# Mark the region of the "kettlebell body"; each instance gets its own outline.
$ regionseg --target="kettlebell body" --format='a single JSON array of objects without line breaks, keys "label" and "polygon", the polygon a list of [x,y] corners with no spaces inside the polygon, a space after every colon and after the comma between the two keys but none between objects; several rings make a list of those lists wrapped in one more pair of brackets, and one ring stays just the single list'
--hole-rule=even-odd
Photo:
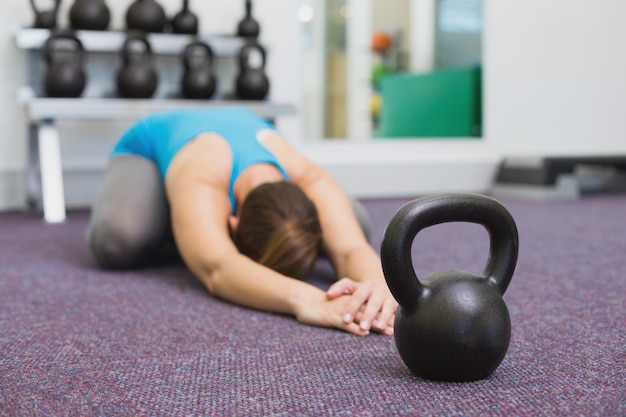
[{"label": "kettlebell body", "polygon": [[208,44],[200,41],[196,41],[187,45],[184,50],[182,56],[184,67],[184,74],[181,83],[181,89],[184,97],[192,99],[209,99],[214,95],[217,85],[213,70],[213,53]]},{"label": "kettlebell body", "polygon": [[50,29],[54,29],[57,25],[57,15],[61,0],[55,0],[53,8],[50,10],[39,10],[36,5],[34,0],[30,0],[31,7],[35,15],[35,20],[33,25],[35,28]]},{"label": "kettlebell body", "polygon": [[51,97],[65,97],[72,98],[79,97],[82,93],[86,84],[87,78],[84,69],[84,49],[79,39],[71,33],[59,32],[51,35],[45,42],[42,50],[47,66],[44,76],[44,88],[46,96]]},{"label": "kettlebell body", "polygon": [[257,38],[260,33],[260,26],[258,22],[252,17],[252,5],[251,0],[246,0],[245,5],[246,13],[244,17],[239,23],[237,29],[237,35],[240,37],[253,38]]},{"label": "kettlebell body", "polygon": [[189,34],[194,35],[198,33],[198,28],[199,24],[197,16],[189,10],[188,0],[183,0],[183,5],[182,10],[175,15],[171,22],[172,32],[179,34]]},{"label": "kettlebell body", "polygon": [[131,4],[127,10],[125,18],[126,18],[127,29],[156,33],[163,32],[166,24],[166,17],[165,12],[162,6],[154,0],[137,0]]},{"label": "kettlebell body", "polygon": [[118,72],[116,81],[119,95],[125,98],[148,98],[152,96],[156,90],[158,82],[158,74],[152,62],[152,53],[150,44],[145,37],[138,35],[129,35],[123,45],[122,51],[123,65]]},{"label": "kettlebell body", "polygon": [[110,20],[110,11],[104,0],[76,0],[70,9],[70,23],[73,29],[82,30],[107,30]]},{"label": "kettlebell body", "polygon": [[269,80],[264,71],[266,56],[265,49],[254,41],[243,46],[239,55],[240,72],[236,80],[236,93],[239,98],[243,100],[262,100],[266,98],[269,92],[270,85]]},{"label": "kettlebell body", "polygon": [[[511,326],[508,310],[502,297],[512,277],[516,265],[519,245],[516,225],[510,213],[496,200],[475,194],[441,194],[415,200],[404,205],[393,217],[385,230],[381,246],[381,260],[386,281],[399,306],[394,325],[394,334],[397,350],[407,367],[416,375],[429,380],[450,381],[472,381],[489,377],[505,357],[510,342]],[[415,274],[411,257],[412,243],[418,232],[427,227],[446,222],[470,222],[484,225],[490,236],[490,254],[482,277],[465,272],[448,270],[437,272],[419,281]]]}]

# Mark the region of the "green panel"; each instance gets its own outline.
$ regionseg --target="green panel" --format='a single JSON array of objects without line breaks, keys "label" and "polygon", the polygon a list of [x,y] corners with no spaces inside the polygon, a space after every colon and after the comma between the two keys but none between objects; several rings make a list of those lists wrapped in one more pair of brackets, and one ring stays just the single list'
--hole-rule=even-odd
[{"label": "green panel", "polygon": [[381,138],[394,137],[476,137],[481,135],[482,112],[481,93],[481,71],[479,67],[441,70],[419,75],[405,74],[391,75],[381,79],[381,88],[382,104],[379,116],[379,127],[375,137]]}]

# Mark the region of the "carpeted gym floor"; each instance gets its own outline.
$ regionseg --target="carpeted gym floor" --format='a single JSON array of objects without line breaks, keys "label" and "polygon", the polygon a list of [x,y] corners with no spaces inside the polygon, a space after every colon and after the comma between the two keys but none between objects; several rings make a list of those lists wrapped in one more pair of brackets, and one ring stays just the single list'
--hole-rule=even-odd
[{"label": "carpeted gym floor", "polygon": [[[506,358],[489,379],[470,383],[442,383],[425,381],[412,375],[397,354],[393,338],[376,335],[361,338],[330,329],[305,326],[288,317],[249,310],[215,299],[176,261],[133,272],[104,272],[94,269],[83,240],[88,212],[72,211],[64,225],[47,225],[37,213],[0,213],[0,416],[202,416],[206,415],[285,416],[626,416],[626,195],[593,195],[571,202],[541,202],[501,200],[515,217],[520,235],[520,255],[517,269],[505,297],[512,319],[512,339]],[[439,269],[465,269],[479,274],[487,257],[488,236],[480,226],[458,223],[432,227],[419,234],[413,246],[415,268],[420,277]],[[385,224],[407,199],[364,200],[375,222],[373,245],[378,247]],[[320,262],[311,281],[320,286],[329,285],[329,265]]]}]

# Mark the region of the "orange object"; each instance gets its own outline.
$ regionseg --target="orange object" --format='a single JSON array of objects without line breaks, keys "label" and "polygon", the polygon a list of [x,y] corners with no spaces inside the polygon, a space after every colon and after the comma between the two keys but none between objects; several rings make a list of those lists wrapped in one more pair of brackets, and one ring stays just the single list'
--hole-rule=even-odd
[{"label": "orange object", "polygon": [[393,39],[388,33],[382,32],[375,32],[372,37],[372,42],[371,46],[374,51],[382,53],[387,52],[393,45]]}]

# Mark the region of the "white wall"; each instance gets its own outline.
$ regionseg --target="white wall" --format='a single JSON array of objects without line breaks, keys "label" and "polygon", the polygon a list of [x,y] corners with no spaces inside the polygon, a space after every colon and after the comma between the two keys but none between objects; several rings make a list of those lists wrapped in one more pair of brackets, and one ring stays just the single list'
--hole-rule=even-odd
[{"label": "white wall", "polygon": [[[301,147],[337,175],[348,190],[362,196],[405,195],[436,191],[470,190],[481,191],[487,189],[500,156],[525,154],[626,154],[626,80],[626,0],[524,0],[485,0],[484,59],[484,139],[459,146],[453,141],[366,141],[362,139],[348,149],[345,144],[325,143],[300,143]],[[2,83],[0,96],[0,208],[22,207],[26,133],[22,111],[15,98],[15,89],[25,81],[25,57],[14,47],[9,31],[16,22],[28,25],[33,21],[28,1],[0,1],[0,79]],[[254,10],[263,27],[262,40],[272,48],[267,70],[273,82],[272,99],[299,103],[298,64],[298,29],[295,22],[295,11],[298,1],[256,0]],[[81,132],[63,136],[64,154],[70,166],[67,171],[78,182],[98,172],[85,172],[80,153],[103,154],[115,136],[108,134],[94,135],[94,130],[105,132],[109,126],[99,125],[87,129],[68,125],[68,131]],[[215,2],[192,0],[190,5],[201,15],[203,32],[232,32],[242,13],[243,1]],[[113,27],[123,28],[123,13],[132,0],[106,0],[114,13]],[[279,124],[293,140],[298,140],[298,122],[296,118]],[[176,0],[159,0],[172,14],[181,4]],[[71,1],[64,2],[61,18],[63,24]],[[81,190],[67,186],[65,192],[80,194]]]},{"label": "white wall", "polygon": [[527,0],[523,1],[503,0],[487,0],[484,37],[485,71],[484,126],[486,137],[506,154],[522,155],[569,154],[626,154],[626,1],[622,0]]}]

